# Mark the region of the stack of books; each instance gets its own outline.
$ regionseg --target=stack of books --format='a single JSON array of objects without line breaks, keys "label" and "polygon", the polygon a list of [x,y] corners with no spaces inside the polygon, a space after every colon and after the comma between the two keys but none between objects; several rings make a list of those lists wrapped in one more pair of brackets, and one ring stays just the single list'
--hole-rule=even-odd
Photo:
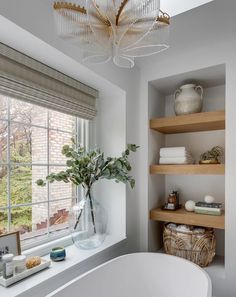
[{"label": "stack of books", "polygon": [[222,213],[222,207],[223,207],[222,203],[211,203],[201,202],[197,202],[195,206],[195,213],[211,215],[221,215]]}]

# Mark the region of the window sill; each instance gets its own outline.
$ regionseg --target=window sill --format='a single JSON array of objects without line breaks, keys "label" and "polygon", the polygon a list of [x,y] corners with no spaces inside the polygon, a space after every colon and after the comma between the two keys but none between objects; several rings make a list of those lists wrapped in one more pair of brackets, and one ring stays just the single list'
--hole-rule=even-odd
[{"label": "window sill", "polygon": [[[50,268],[40,272],[20,282],[13,285],[8,288],[0,287],[0,296],[14,297],[21,296],[32,296],[30,291],[34,289],[37,286],[42,285],[45,287],[47,281],[50,281],[51,288],[48,288],[48,292],[54,290],[59,286],[63,285],[63,277],[68,276],[67,272],[74,278],[73,274],[73,270],[79,275],[78,269],[86,271],[87,260],[93,256],[97,255],[96,261],[100,257],[105,257],[102,254],[103,251],[112,247],[112,249],[120,249],[120,244],[126,244],[126,238],[114,238],[114,236],[107,236],[105,241],[99,248],[91,250],[84,250],[78,249],[75,245],[71,245],[66,248],[67,257],[65,261],[57,262],[52,262]],[[50,258],[49,253],[42,258],[49,260]],[[38,296],[45,296],[44,292],[40,295],[36,295]],[[55,277],[60,279],[62,282],[58,281]],[[35,293],[34,296],[36,297]]]},{"label": "window sill", "polygon": [[65,247],[73,245],[72,238],[71,240],[71,235],[67,235],[63,237],[58,239],[52,240],[48,242],[41,244],[38,246],[31,248],[23,250],[22,254],[26,255],[27,256],[44,256],[50,253],[51,249],[54,247],[61,246]]}]

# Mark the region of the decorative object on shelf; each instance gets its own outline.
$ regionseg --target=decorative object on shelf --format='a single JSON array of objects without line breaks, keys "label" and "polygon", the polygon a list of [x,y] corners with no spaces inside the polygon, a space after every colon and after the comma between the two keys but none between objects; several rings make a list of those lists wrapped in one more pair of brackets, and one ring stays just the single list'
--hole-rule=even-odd
[{"label": "decorative object on shelf", "polygon": [[13,261],[14,255],[10,253],[8,254],[6,254],[2,256],[3,268],[3,278],[6,279],[11,278],[13,275]]},{"label": "decorative object on shelf", "polygon": [[179,192],[177,191],[172,191],[169,195],[167,201],[163,207],[164,210],[175,210],[180,208],[182,206],[179,203]]},{"label": "decorative object on shelf", "polygon": [[224,154],[224,150],[223,148],[219,146],[216,146],[211,149],[212,150],[207,151],[200,156],[200,159],[199,164],[221,164],[220,158],[222,158]]},{"label": "decorative object on shelf", "polygon": [[[120,157],[115,158],[109,157],[105,158],[104,154],[99,149],[87,150],[79,145],[77,146],[73,139],[73,144],[71,147],[68,145],[63,146],[62,152],[68,159],[66,163],[67,165],[67,169],[58,173],[52,173],[46,177],[46,181],[51,183],[55,181],[61,181],[66,183],[71,182],[77,186],[82,185],[84,195],[79,203],[73,207],[70,217],[72,238],[76,246],[85,249],[90,249],[98,247],[104,240],[106,236],[107,218],[107,214],[105,210],[98,202],[93,199],[92,190],[93,184],[102,179],[114,180],[118,183],[121,182],[129,185],[133,188],[135,184],[135,180],[128,174],[131,170],[131,166],[128,160],[129,153],[137,151],[138,146],[130,143]],[[47,184],[41,179],[36,182],[39,186],[44,186]]]},{"label": "decorative object on shelf", "polygon": [[52,262],[47,260],[41,259],[41,263],[39,265],[35,266],[32,268],[27,269],[20,273],[16,274],[11,277],[7,279],[0,277],[0,285],[5,286],[3,287],[8,287],[13,284],[34,274],[40,271],[49,267],[51,263]]},{"label": "decorative object on shelf", "polygon": [[209,204],[213,203],[215,200],[215,198],[213,196],[209,195],[205,195],[204,199],[204,203],[205,202]]},{"label": "decorative object on shelf", "polygon": [[35,257],[31,257],[26,260],[26,265],[27,269],[30,269],[37,266],[41,264],[41,258],[38,256],[33,256]]},{"label": "decorative object on shelf", "polygon": [[222,213],[223,207],[222,203],[216,203],[212,202],[212,203],[201,202],[197,202],[195,208],[195,212],[200,214],[213,215],[221,215]]},{"label": "decorative object on shelf", "polygon": [[162,165],[189,164],[193,164],[194,162],[194,160],[189,150],[184,147],[165,147],[160,149],[160,155],[159,164]]},{"label": "decorative object on shelf", "polygon": [[61,247],[56,247],[52,249],[50,253],[50,259],[55,262],[59,262],[60,261],[65,260],[66,256],[66,253],[65,248]]},{"label": "decorative object on shelf", "polygon": [[165,224],[163,233],[163,237],[164,247],[165,253],[177,256],[183,258],[187,259],[202,267],[208,266],[212,261],[215,255],[216,249],[216,239],[214,229],[208,228],[196,227],[185,225],[180,226],[175,224]]},{"label": "decorative object on shelf", "polygon": [[5,233],[7,234],[0,235],[0,250],[1,254],[5,254],[12,253],[14,256],[19,255],[21,254],[20,235],[21,234],[17,231],[18,232]]},{"label": "decorative object on shelf", "polygon": [[87,61],[91,63],[106,63],[112,59],[116,66],[126,68],[132,68],[134,65],[134,57],[148,56],[163,51],[169,47],[169,32],[170,16],[160,10],[160,0],[145,0],[141,1],[127,0],[103,1],[105,0],[77,0],[75,4],[64,2],[55,2],[53,7],[54,9],[55,21],[58,35],[65,40],[69,40],[79,47],[83,53],[83,61]]},{"label": "decorative object on shelf", "polygon": [[174,103],[174,107],[175,113],[177,116],[187,114],[198,113],[202,111],[203,99],[203,90],[202,86],[193,84],[185,84],[175,91],[174,96],[175,101]]},{"label": "decorative object on shelf", "polygon": [[195,209],[195,202],[191,200],[188,200],[185,204],[185,209],[190,212],[193,212]]},{"label": "decorative object on shelf", "polygon": [[105,241],[107,226],[107,218],[108,216],[106,211],[98,201],[94,199],[93,194],[84,194],[88,197],[83,198],[78,204],[74,206],[70,215],[70,222],[71,227],[72,239],[75,245],[80,248],[85,249],[92,249],[97,247]]},{"label": "decorative object on shelf", "polygon": [[21,273],[24,271],[25,271],[26,267],[26,256],[24,255],[18,255],[20,256],[15,256],[13,259],[13,265],[14,271],[14,275]]}]

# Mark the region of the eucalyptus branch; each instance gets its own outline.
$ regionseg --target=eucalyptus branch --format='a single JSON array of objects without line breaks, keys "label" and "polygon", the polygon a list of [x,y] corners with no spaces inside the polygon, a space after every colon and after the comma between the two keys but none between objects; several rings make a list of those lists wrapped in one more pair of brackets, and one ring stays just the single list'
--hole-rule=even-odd
[{"label": "eucalyptus branch", "polygon": [[105,158],[103,153],[98,149],[93,150],[89,151],[80,146],[76,149],[67,145],[63,146],[62,153],[64,155],[68,158],[67,163],[67,169],[58,173],[52,173],[46,177],[46,181],[41,179],[37,180],[36,183],[40,186],[45,186],[46,182],[52,183],[56,181],[60,182],[61,181],[67,183],[71,182],[76,185],[82,185],[85,187],[91,187],[97,181],[101,179],[113,179],[117,182],[129,183],[133,189],[135,182],[129,174],[131,170],[131,166],[128,160],[129,152],[136,152],[138,146],[132,144],[127,146],[127,149],[122,153],[121,157],[115,158],[109,157]]},{"label": "eucalyptus branch", "polygon": [[[45,186],[46,182],[53,183],[54,181],[67,183],[71,182],[77,186],[81,185],[86,191],[86,196],[89,200],[91,213],[94,229],[94,233],[96,233],[95,219],[91,195],[91,189],[94,183],[101,179],[115,180],[117,183],[121,182],[126,184],[130,184],[131,188],[133,188],[135,184],[135,180],[129,174],[132,168],[128,158],[131,152],[135,152],[139,148],[134,144],[129,144],[124,152],[118,158],[112,157],[105,157],[103,153],[98,149],[91,150],[87,150],[79,145],[76,149],[75,142],[73,139],[73,146],[65,145],[62,149],[62,153],[67,159],[66,163],[67,167],[65,171],[61,171],[57,173],[52,173],[46,176],[46,180],[39,179],[35,182],[40,186]],[[79,222],[82,213],[82,209],[78,217],[74,228],[76,228]]]}]

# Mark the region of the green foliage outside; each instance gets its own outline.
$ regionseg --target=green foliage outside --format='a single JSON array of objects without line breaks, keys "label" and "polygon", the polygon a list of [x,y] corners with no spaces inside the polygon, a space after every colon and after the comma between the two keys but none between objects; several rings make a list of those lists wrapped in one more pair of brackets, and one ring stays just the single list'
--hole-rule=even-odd
[{"label": "green foliage outside", "polygon": [[[11,175],[10,179],[11,185],[11,205],[31,203],[32,199],[32,171],[30,166],[25,166],[13,165],[11,169]],[[17,207],[11,209],[11,222],[13,230],[31,231],[32,223],[32,214],[31,207]],[[31,157],[29,152],[27,146],[20,141],[16,143],[15,147],[11,147],[11,162],[24,162],[26,163],[31,162]],[[2,176],[0,179],[0,206],[7,206],[7,172],[6,167],[2,171]],[[5,229],[7,225],[8,220],[7,211],[0,211],[0,229]]]}]

